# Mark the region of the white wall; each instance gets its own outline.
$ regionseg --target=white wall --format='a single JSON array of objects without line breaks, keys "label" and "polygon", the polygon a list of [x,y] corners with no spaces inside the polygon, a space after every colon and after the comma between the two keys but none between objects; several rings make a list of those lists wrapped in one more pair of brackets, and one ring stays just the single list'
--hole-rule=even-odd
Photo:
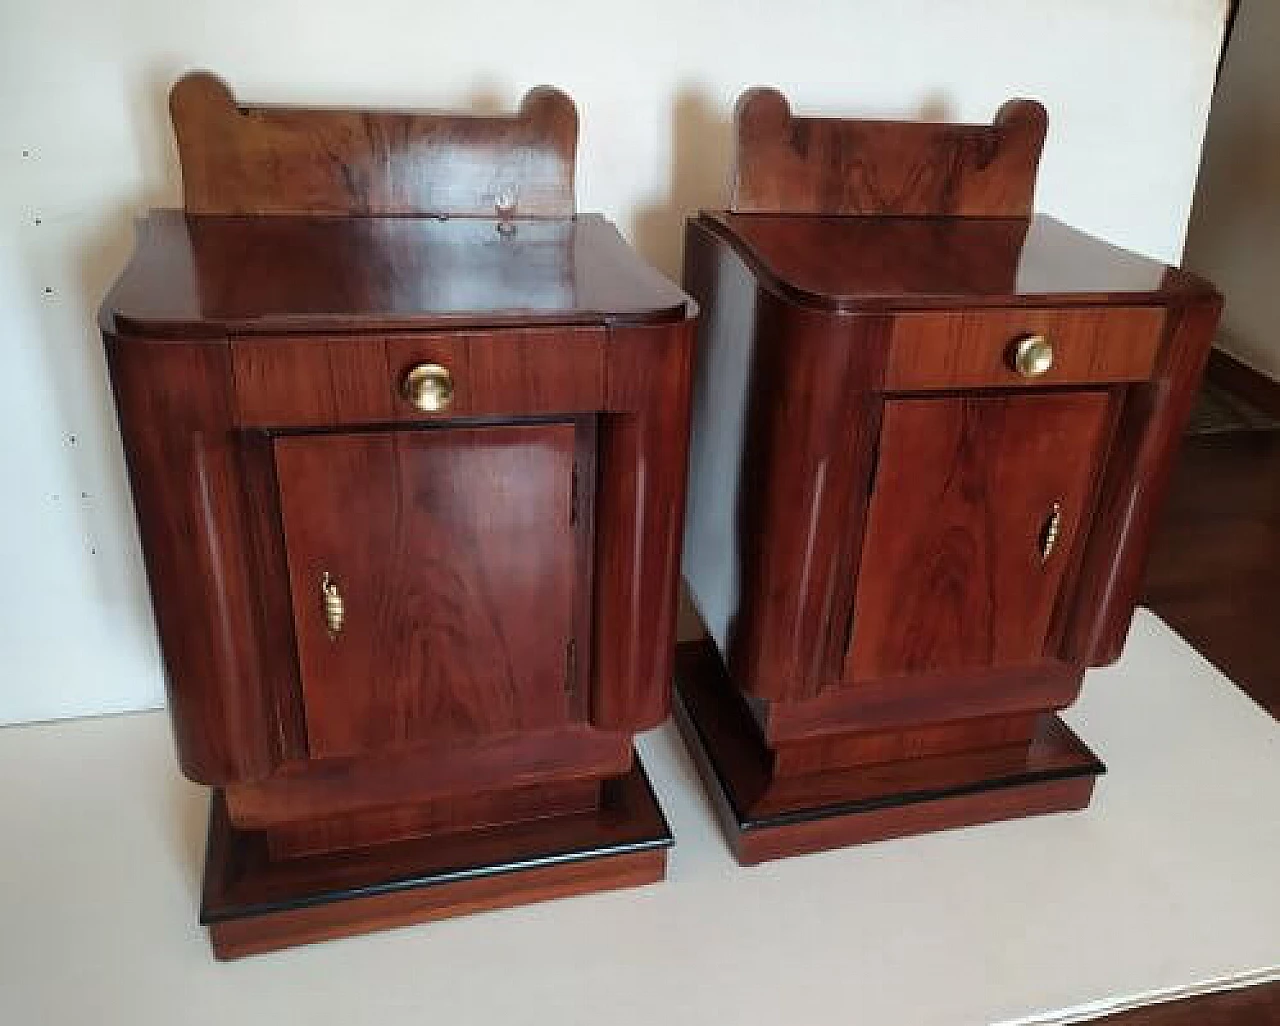
[{"label": "white wall", "polygon": [[1219,341],[1224,349],[1275,379],[1280,379],[1280,5],[1273,0],[1249,0],[1242,4],[1214,100],[1186,251],[1187,265],[1213,279],[1227,299]]},{"label": "white wall", "polygon": [[1038,206],[1096,233],[1162,258],[1176,259],[1181,250],[1226,0],[655,0],[626,6],[585,0],[490,0],[473,4],[419,0],[37,0],[0,0],[0,380],[5,384],[0,445],[0,722],[149,706],[162,700],[160,669],[110,398],[90,312],[129,252],[131,217],[148,205],[178,203],[179,185],[164,106],[168,83],[191,66],[217,70],[246,101],[493,109],[511,107],[529,85],[548,81],[567,89],[579,104],[582,123],[578,205],[611,214],[646,254],[671,274],[678,272],[681,218],[691,208],[718,203],[728,150],[728,115],[737,92],[754,83],[779,85],[799,111],[986,121],[1010,95],[1040,97],[1051,114]]}]

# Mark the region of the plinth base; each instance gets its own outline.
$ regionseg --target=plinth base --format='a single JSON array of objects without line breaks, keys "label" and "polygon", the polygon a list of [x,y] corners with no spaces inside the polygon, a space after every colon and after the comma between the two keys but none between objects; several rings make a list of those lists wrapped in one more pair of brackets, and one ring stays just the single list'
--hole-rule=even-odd
[{"label": "plinth base", "polygon": [[708,639],[677,645],[675,713],[678,725],[694,757],[738,861],[746,865],[797,854],[963,826],[1087,807],[1103,764],[1055,714],[1043,715],[1032,743],[792,776],[773,776],[771,754]]},{"label": "plinth base", "polygon": [[662,880],[672,836],[637,754],[628,775],[605,783],[600,810],[321,855],[270,860],[264,835],[237,830],[228,819],[223,794],[216,790],[212,803],[201,918],[208,927],[215,955],[227,959],[386,928],[566,896],[651,883]]}]

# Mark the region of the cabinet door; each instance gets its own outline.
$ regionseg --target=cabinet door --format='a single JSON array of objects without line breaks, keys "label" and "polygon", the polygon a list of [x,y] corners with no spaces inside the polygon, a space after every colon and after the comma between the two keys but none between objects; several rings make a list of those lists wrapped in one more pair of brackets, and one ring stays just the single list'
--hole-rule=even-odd
[{"label": "cabinet door", "polygon": [[541,728],[563,723],[576,713],[576,654],[590,649],[575,627],[587,582],[590,488],[575,489],[575,467],[589,451],[572,423],[284,436],[274,442],[310,755],[323,757]]},{"label": "cabinet door", "polygon": [[1107,393],[1087,392],[991,397],[888,400],[885,406],[878,464],[857,584],[852,635],[843,673],[847,681],[1030,663],[1041,661],[1065,571],[1089,510],[1109,418]]}]

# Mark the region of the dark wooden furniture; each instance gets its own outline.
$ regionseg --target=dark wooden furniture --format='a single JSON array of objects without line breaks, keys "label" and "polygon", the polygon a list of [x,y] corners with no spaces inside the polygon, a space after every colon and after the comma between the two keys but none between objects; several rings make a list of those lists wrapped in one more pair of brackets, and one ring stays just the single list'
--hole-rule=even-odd
[{"label": "dark wooden furniture", "polygon": [[796,118],[778,92],[760,89],[744,95],[737,112],[737,165],[732,209],[692,219],[686,236],[685,283],[703,309],[683,568],[707,633],[677,650],[677,712],[742,862],[952,826],[1086,806],[1102,765],[1053,713],[1076,699],[1085,669],[1119,657],[1138,593],[1147,541],[1219,313],[1219,296],[1202,280],[1106,244],[1030,211],[1046,113],[1033,101],[1010,102],[989,127]]},{"label": "dark wooden furniture", "polygon": [[412,920],[661,879],[670,835],[632,749],[631,736],[667,715],[687,450],[693,307],[683,293],[641,262],[601,216],[574,214],[575,108],[562,92],[535,89],[513,118],[238,107],[220,80],[198,73],[177,83],[170,98],[183,167],[186,211],[154,211],[142,222],[137,250],[100,314],[168,677],[170,708],[183,772],[215,788],[202,917],[225,958]]}]

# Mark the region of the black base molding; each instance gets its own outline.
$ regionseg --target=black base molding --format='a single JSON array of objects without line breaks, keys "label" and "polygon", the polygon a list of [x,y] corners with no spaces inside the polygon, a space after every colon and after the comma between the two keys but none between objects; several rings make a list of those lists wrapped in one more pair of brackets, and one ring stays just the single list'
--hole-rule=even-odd
[{"label": "black base molding", "polygon": [[385,844],[366,849],[271,860],[263,834],[238,830],[230,823],[222,791],[215,791],[211,808],[201,921],[208,926],[216,955],[231,958],[377,929],[600,890],[640,885],[662,879],[672,835],[637,754],[629,774],[604,784],[600,810]]},{"label": "black base molding", "polygon": [[747,864],[831,848],[1031,815],[1080,809],[1088,806],[1097,777],[1106,767],[1058,717],[1046,713],[1031,744],[914,759],[896,763],[781,778],[772,776],[772,759],[747,708],[736,694],[713,644],[705,639],[676,646],[676,718],[710,794],[725,832],[740,863]]}]

